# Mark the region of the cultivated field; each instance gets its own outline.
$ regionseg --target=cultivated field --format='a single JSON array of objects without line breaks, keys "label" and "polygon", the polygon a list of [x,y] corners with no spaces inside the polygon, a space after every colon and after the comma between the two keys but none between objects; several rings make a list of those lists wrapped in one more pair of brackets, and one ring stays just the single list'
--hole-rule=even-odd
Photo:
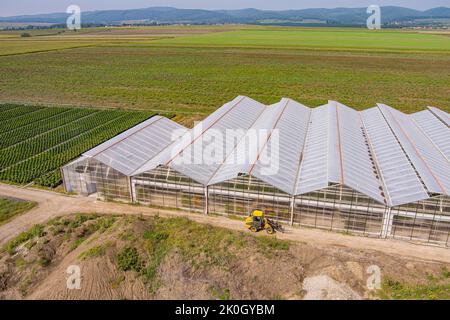
[{"label": "cultivated field", "polygon": [[434,34],[409,31],[389,31],[374,32],[358,29],[322,29],[234,26],[194,27],[172,27],[82,29],[80,33],[68,32],[41,34],[37,31],[28,38],[21,38],[19,33],[0,32],[0,101],[37,102],[45,104],[132,108],[176,113],[188,117],[208,114],[227,101],[240,94],[249,96],[265,103],[274,103],[284,96],[293,98],[309,106],[316,106],[333,99],[358,109],[370,107],[379,101],[408,112],[418,111],[430,104],[450,111],[450,38],[448,33]]},{"label": "cultivated field", "polygon": [[26,183],[33,182],[43,186],[54,187],[60,184],[61,180],[59,168],[85,151],[150,117],[154,113],[146,111],[135,111],[63,108],[59,107],[49,108],[33,106],[13,105],[0,105],[0,180],[15,183]]},{"label": "cultivated field", "polygon": [[213,46],[236,47],[281,48],[324,50],[342,50],[377,52],[428,52],[426,51],[448,53],[450,49],[450,41],[443,41],[443,35],[384,30],[375,32],[363,29],[307,28],[259,28],[224,32],[217,34],[208,34],[200,36],[180,37],[168,39],[162,39],[159,44],[208,47]]},{"label": "cultivated field", "polygon": [[[450,32],[430,33],[386,30],[374,32],[358,29],[317,29],[244,26],[168,26],[133,28],[90,28],[75,32],[60,30],[0,31],[0,182],[56,188],[61,183],[60,168],[86,151],[159,112],[188,127],[238,95],[247,95],[268,105],[288,96],[313,108],[333,99],[357,109],[365,109],[381,102],[407,112],[415,112],[431,104],[450,113]],[[423,247],[399,241],[362,238],[357,240],[349,235],[304,228],[300,229],[287,227],[287,232],[273,237],[242,234],[242,221],[222,217],[192,214],[187,221],[184,212],[100,201],[87,197],[74,197],[47,191],[0,184],[3,197],[0,202],[0,299],[296,299],[306,298],[367,299],[450,299],[449,257],[439,247]],[[80,265],[83,271],[82,290],[67,290],[67,266]],[[383,270],[381,291],[368,291],[366,270],[375,264]],[[266,270],[255,277],[251,270]]]},{"label": "cultivated field", "polygon": [[30,210],[36,206],[36,203],[13,198],[4,197],[0,197],[0,226],[7,223],[17,216],[26,212]]},{"label": "cultivated field", "polygon": [[[174,116],[174,120],[188,126],[238,95],[246,95],[268,104],[279,101],[281,97],[290,97],[309,106],[316,106],[333,99],[358,109],[372,107],[379,101],[408,112],[418,111],[431,104],[450,112],[450,38],[448,33],[437,34],[386,30],[375,32],[359,29],[318,29],[244,26],[203,26],[189,27],[167,26],[132,28],[90,28],[75,32],[60,30],[0,31],[0,102],[20,103],[16,105],[0,104],[0,180],[16,183],[34,183],[53,187],[60,183],[59,168],[85,151],[158,112]],[[39,106],[19,105],[23,102],[43,105]],[[123,109],[146,110],[138,112],[123,111]],[[92,108],[71,108],[70,106],[86,106]],[[105,107],[122,109],[105,111]],[[28,37],[21,37],[25,31]]]}]

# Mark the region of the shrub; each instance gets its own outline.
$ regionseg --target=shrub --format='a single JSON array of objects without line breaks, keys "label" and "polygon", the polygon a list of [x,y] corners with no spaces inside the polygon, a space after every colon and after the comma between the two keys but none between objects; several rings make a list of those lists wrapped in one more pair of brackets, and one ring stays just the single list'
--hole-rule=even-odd
[{"label": "shrub", "polygon": [[45,233],[44,228],[43,226],[38,224],[38,225],[33,226],[29,231],[24,232],[20,234],[14,239],[7,243],[5,247],[4,248],[10,255],[14,254],[17,247],[23,243],[27,242],[27,241],[36,237],[41,237],[46,234]]},{"label": "shrub", "polygon": [[427,281],[429,283],[419,284],[415,284],[403,283],[396,280],[391,279],[387,279],[383,282],[382,289],[378,293],[381,299],[408,300],[446,300],[450,299],[450,285],[446,283],[439,283],[436,279]]},{"label": "shrub", "polygon": [[448,267],[443,267],[442,270],[442,277],[446,279],[449,278],[450,278],[450,271],[446,268]]},{"label": "shrub", "polygon": [[45,267],[49,266],[51,262],[51,260],[47,257],[42,257],[40,258],[39,258],[38,262],[40,266]]},{"label": "shrub", "polygon": [[169,234],[163,231],[154,231],[146,230],[143,235],[144,239],[150,240],[154,240],[159,241],[166,240],[169,236]]},{"label": "shrub", "polygon": [[73,251],[74,250],[80,246],[85,240],[86,238],[84,237],[82,237],[75,240],[75,241],[70,244],[69,252]]},{"label": "shrub", "polygon": [[95,246],[82,253],[79,257],[79,258],[84,259],[89,258],[102,256],[105,254],[106,250],[106,246],[98,245],[100,246]]},{"label": "shrub", "polygon": [[79,227],[86,222],[90,220],[94,220],[98,218],[98,215],[94,214],[77,214],[73,220],[66,220],[62,223],[66,225],[71,229],[74,229]]},{"label": "shrub", "polygon": [[224,290],[215,287],[211,287],[210,289],[211,293],[216,299],[221,300],[230,300],[230,291],[228,288],[222,289]]},{"label": "shrub", "polygon": [[137,250],[135,247],[126,247],[120,251],[117,255],[117,261],[119,269],[123,271],[133,270],[139,272],[142,268],[142,262]]},{"label": "shrub", "polygon": [[105,232],[107,230],[115,223],[116,219],[115,217],[102,217],[98,219],[93,226],[92,225],[93,230],[98,231],[101,233]]}]

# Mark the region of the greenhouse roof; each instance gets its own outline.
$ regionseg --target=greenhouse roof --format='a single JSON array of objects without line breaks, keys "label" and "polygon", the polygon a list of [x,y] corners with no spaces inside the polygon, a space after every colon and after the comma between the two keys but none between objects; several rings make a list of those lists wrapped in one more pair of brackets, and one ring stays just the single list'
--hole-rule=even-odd
[{"label": "greenhouse roof", "polygon": [[[434,107],[409,115],[382,104],[364,111],[357,111],[333,100],[317,108],[309,108],[293,100],[284,98],[278,103],[268,106],[244,96],[240,96],[223,106],[190,130],[162,117],[154,117],[84,154],[111,166],[126,175],[136,175],[153,169],[160,165],[166,165],[206,186],[230,180],[241,174],[251,175],[291,195],[300,195],[319,190],[334,184],[344,185],[391,207],[426,199],[437,194],[450,195],[450,142],[449,113]],[[225,135],[230,129],[235,131],[231,143],[221,143],[215,153],[215,162],[205,162],[203,156],[221,140],[217,137]],[[267,154],[277,158],[277,170],[270,171],[265,160]],[[265,129],[267,134],[257,138],[255,144],[254,133]]]},{"label": "greenhouse roof", "polygon": [[109,166],[126,175],[131,175],[136,170],[156,157],[172,143],[175,138],[185,133],[188,129],[167,118],[159,116],[153,116],[153,117],[124,132],[92,149],[83,154],[84,157],[94,158],[99,161]]}]

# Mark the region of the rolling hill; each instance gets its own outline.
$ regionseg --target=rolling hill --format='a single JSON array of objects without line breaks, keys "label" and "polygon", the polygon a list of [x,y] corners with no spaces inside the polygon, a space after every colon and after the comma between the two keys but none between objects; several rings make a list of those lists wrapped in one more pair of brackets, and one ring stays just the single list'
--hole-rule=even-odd
[{"label": "rolling hill", "polygon": [[[255,24],[265,23],[274,24],[296,24],[320,22],[332,25],[364,25],[368,16],[365,8],[341,8],[327,9],[321,8],[297,10],[271,11],[260,10],[252,8],[236,10],[218,10],[214,11],[197,9],[180,9],[168,7],[150,7],[152,8],[121,10],[110,10],[83,12],[82,17],[82,23],[101,24],[120,24],[132,21],[134,23],[148,23],[173,24],[177,23],[186,24],[215,24],[232,23]],[[402,22],[409,22],[420,19],[450,18],[450,8],[440,7],[422,11],[402,7],[388,6],[382,8],[382,22],[386,24]],[[63,13],[51,13],[36,15],[26,15],[0,18],[0,22],[21,23],[44,23],[61,24],[65,22],[69,14]]]}]

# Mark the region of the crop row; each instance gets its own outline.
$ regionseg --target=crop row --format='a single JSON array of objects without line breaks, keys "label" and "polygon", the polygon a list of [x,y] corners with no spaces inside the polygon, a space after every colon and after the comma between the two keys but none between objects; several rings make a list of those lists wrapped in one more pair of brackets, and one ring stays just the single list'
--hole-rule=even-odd
[{"label": "crop row", "polygon": [[23,106],[17,106],[19,107],[9,109],[0,113],[0,123],[2,123],[5,121],[10,121],[17,118],[21,117],[28,113],[41,109],[43,107]]},{"label": "crop row", "polygon": [[[149,114],[145,112],[130,112],[124,113],[109,122],[103,122],[103,124],[75,138],[28,159],[1,172],[0,173],[0,179],[20,183],[27,183],[36,179],[36,182],[44,184],[49,182],[44,175],[56,170],[60,167],[78,156],[87,150],[101,143],[149,117]],[[55,179],[55,176],[50,175],[47,179]],[[44,179],[38,180],[42,175]],[[121,112],[109,112],[121,114]],[[54,186],[56,184],[50,183]]]},{"label": "crop row", "polygon": [[39,185],[51,188],[54,188],[61,184],[62,180],[61,173],[59,169],[45,174],[35,179],[35,183]]},{"label": "crop row", "polygon": [[0,170],[2,170],[25,159],[44,151],[75,137],[104,123],[123,115],[123,111],[99,111],[80,120],[72,122],[66,125],[32,139],[27,140],[22,143],[17,144],[9,148],[3,149],[0,152]]},{"label": "crop row", "polygon": [[48,131],[62,126],[96,112],[95,110],[89,109],[68,109],[68,111],[61,113],[49,118],[40,120],[40,121],[18,128],[12,131],[0,134],[0,148],[5,148],[16,144],[44,133]]},{"label": "crop row", "polygon": [[33,112],[27,113],[22,116],[7,120],[2,121],[0,125],[0,133],[6,133],[13,130],[36,122],[53,116],[64,112],[68,110],[67,108],[45,108],[41,109],[37,109]]},{"label": "crop row", "polygon": [[14,108],[16,108],[20,106],[16,104],[2,104],[0,107],[0,114],[6,111],[8,111]]}]

